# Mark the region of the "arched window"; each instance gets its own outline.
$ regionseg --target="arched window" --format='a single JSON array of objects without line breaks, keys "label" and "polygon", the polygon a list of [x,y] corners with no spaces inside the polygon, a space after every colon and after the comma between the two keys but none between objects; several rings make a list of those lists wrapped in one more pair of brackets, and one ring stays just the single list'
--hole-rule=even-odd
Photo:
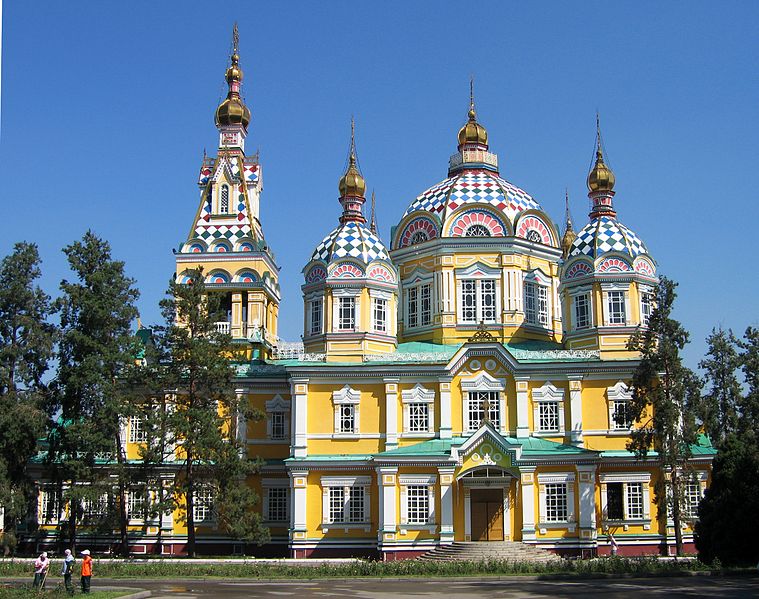
[{"label": "arched window", "polygon": [[222,185],[220,195],[220,213],[229,213],[229,185]]},{"label": "arched window", "polygon": [[429,237],[426,231],[417,231],[412,234],[410,241],[410,245],[413,245],[427,241]]},{"label": "arched window", "polygon": [[486,226],[479,224],[475,224],[468,227],[465,232],[464,236],[469,237],[490,237],[491,235],[490,231]]}]

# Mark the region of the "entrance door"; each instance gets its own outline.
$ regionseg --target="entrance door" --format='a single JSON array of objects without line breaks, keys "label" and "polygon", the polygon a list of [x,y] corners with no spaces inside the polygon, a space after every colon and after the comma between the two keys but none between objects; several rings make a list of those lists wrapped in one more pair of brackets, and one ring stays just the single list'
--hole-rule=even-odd
[{"label": "entrance door", "polygon": [[471,507],[471,538],[475,541],[504,541],[503,528],[503,494],[502,489],[472,489],[470,493]]}]

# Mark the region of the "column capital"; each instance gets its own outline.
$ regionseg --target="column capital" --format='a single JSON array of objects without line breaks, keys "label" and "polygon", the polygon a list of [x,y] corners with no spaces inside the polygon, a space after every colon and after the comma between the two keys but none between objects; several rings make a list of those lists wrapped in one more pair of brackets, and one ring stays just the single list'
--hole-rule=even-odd
[{"label": "column capital", "polygon": [[568,381],[581,381],[583,380],[585,375],[579,374],[567,374],[566,376]]},{"label": "column capital", "polygon": [[394,376],[390,376],[388,377],[383,377],[383,382],[386,384],[395,384],[399,383],[400,379],[400,377]]},{"label": "column capital", "polygon": [[514,378],[515,381],[529,381],[531,380],[531,376],[529,375],[515,375]]},{"label": "column capital", "polygon": [[439,376],[438,378],[438,382],[442,383],[444,382],[448,382],[448,383],[452,382],[454,377],[453,376],[449,376],[445,375],[447,376]]},{"label": "column capital", "polygon": [[598,467],[598,464],[576,464],[575,467],[578,472],[589,472],[593,473],[597,471]]},{"label": "column capital", "polygon": [[310,379],[308,378],[310,377],[291,377],[290,379],[291,385],[300,384],[308,384]]}]

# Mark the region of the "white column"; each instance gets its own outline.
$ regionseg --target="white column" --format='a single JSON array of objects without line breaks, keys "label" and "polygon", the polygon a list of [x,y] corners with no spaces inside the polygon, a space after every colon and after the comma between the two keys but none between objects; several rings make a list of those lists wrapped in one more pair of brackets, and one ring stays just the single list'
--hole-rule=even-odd
[{"label": "white column", "polygon": [[385,435],[385,450],[389,450],[397,448],[398,444],[398,415],[397,411],[398,399],[398,389],[399,377],[385,377],[383,380],[385,384],[385,404],[386,412]]},{"label": "white column", "polygon": [[307,471],[296,471],[294,470],[290,472],[291,486],[291,503],[290,526],[290,538],[291,542],[301,540],[305,540],[307,528]]},{"label": "white column", "polygon": [[384,543],[391,543],[395,541],[396,537],[397,516],[396,511],[396,486],[398,467],[376,467],[379,494],[378,492],[379,521],[378,532],[378,542],[381,546]]},{"label": "white column", "polygon": [[576,469],[578,473],[579,515],[579,519],[580,539],[587,541],[595,539],[596,535],[595,477],[597,465],[577,465]]},{"label": "white column", "polygon": [[441,506],[440,513],[440,543],[452,543],[454,539],[453,506],[453,498],[454,468],[438,468],[440,484],[440,502]]},{"label": "white column", "polygon": [[439,437],[442,439],[448,439],[452,437],[452,432],[451,393],[451,385],[452,377],[439,377],[440,405],[440,422]]},{"label": "white column", "polygon": [[530,433],[528,415],[528,386],[529,376],[523,376],[521,377],[515,377],[517,396],[517,422],[516,437],[527,437]]},{"label": "white column", "polygon": [[291,448],[291,457],[302,458],[307,457],[307,418],[308,378],[291,378],[291,386],[292,410],[293,444]]},{"label": "white column", "polygon": [[521,467],[520,471],[522,522],[522,541],[535,540],[536,536],[535,523],[536,522],[535,515],[534,467]]},{"label": "white column", "polygon": [[[160,515],[160,526],[163,531],[173,531],[173,511],[167,513],[163,511]],[[163,486],[163,498],[169,497],[172,493],[173,482],[171,478],[160,478],[158,484]]]},{"label": "white column", "polygon": [[235,389],[236,398],[238,403],[238,408],[236,420],[236,426],[237,440],[240,444],[239,453],[240,457],[245,457],[247,453],[247,420],[244,415],[246,406],[244,404],[248,402],[248,398],[244,388]]},{"label": "white column", "polygon": [[572,445],[584,446],[583,435],[582,397],[582,375],[568,375],[570,396],[570,441]]}]

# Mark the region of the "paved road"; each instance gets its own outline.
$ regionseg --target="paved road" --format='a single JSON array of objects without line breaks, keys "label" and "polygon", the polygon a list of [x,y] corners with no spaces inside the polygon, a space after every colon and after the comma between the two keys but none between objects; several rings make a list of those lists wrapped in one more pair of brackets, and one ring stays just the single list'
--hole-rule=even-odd
[{"label": "paved road", "polygon": [[594,597],[629,598],[638,595],[642,597],[693,598],[716,597],[739,598],[759,597],[759,576],[745,577],[720,577],[691,576],[687,577],[608,579],[598,579],[577,581],[559,580],[541,580],[533,578],[516,577],[500,580],[386,580],[334,580],[265,582],[250,580],[144,580],[134,581],[97,579],[97,586],[138,586],[152,591],[152,596],[168,599],[193,599],[197,597],[269,597],[302,599],[309,597],[356,597],[366,599],[378,599],[403,596],[424,598],[444,596],[448,599],[503,598],[578,598]]}]

